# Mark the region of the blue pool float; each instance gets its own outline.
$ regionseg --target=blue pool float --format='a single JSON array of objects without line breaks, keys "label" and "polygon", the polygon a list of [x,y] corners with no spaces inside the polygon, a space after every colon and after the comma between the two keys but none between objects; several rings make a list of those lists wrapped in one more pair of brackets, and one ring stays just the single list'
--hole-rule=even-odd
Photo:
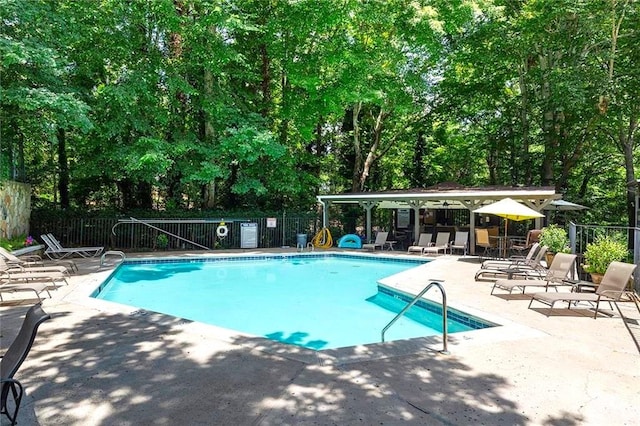
[{"label": "blue pool float", "polygon": [[347,234],[343,236],[338,240],[338,248],[354,248],[358,249],[362,248],[362,242],[361,237],[355,234]]}]

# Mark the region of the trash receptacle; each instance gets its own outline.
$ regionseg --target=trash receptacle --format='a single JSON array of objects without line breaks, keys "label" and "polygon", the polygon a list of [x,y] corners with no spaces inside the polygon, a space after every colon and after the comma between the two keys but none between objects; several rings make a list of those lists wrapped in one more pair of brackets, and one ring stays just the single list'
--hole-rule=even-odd
[{"label": "trash receptacle", "polygon": [[297,234],[296,237],[296,241],[297,247],[304,248],[307,246],[307,234]]}]

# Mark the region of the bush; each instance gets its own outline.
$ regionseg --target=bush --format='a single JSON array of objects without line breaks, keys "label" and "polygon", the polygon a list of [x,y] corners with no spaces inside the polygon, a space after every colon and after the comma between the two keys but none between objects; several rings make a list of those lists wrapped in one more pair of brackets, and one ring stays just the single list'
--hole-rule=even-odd
[{"label": "bush", "polygon": [[4,248],[9,251],[16,250],[28,246],[38,244],[38,242],[30,236],[23,235],[10,239],[6,239],[4,238],[0,239],[0,246]]},{"label": "bush", "polygon": [[168,239],[167,235],[163,234],[159,234],[156,239],[156,243],[158,248],[161,249],[166,249],[168,246]]},{"label": "bush", "polygon": [[554,224],[552,224],[542,229],[539,239],[540,246],[547,246],[550,253],[570,253],[569,240],[566,230]]},{"label": "bush", "polygon": [[621,261],[625,260],[628,254],[628,250],[625,241],[619,236],[614,236],[608,235],[597,237],[593,243],[589,243],[584,254],[585,263],[584,270],[590,273],[604,274],[612,261]]}]

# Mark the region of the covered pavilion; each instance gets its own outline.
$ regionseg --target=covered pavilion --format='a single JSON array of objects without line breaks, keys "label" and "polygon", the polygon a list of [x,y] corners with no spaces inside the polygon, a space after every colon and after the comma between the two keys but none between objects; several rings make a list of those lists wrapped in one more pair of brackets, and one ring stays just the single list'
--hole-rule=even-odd
[{"label": "covered pavilion", "polygon": [[[368,238],[372,235],[371,213],[373,208],[400,209],[411,209],[413,213],[413,235],[417,236],[420,232],[420,210],[459,209],[466,209],[470,211],[470,253],[475,255],[475,216],[472,212],[482,206],[507,198],[512,198],[541,213],[553,201],[563,198],[553,187],[506,187],[502,186],[474,187],[466,187],[453,183],[442,183],[431,187],[400,190],[323,195],[316,196],[323,209],[323,226],[327,228],[329,221],[329,207],[333,204],[356,204],[362,207],[366,213],[366,234]],[[542,219],[535,219],[536,228],[542,228]]]}]

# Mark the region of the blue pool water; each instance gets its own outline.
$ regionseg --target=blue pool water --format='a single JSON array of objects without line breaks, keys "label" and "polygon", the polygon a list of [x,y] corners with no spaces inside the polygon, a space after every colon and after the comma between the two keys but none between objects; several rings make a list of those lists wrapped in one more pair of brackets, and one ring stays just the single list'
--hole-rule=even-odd
[{"label": "blue pool water", "polygon": [[[94,293],[94,297],[148,310],[231,329],[317,350],[380,342],[380,330],[408,303],[387,292],[379,292],[376,281],[420,264],[416,262],[388,261],[361,257],[316,255],[312,256],[269,257],[257,259],[228,258],[222,260],[125,263]],[[415,307],[386,332],[386,341],[441,334],[442,319],[440,315],[423,308]],[[466,321],[460,322],[450,318],[448,325],[449,333],[471,330],[479,327]]]}]

